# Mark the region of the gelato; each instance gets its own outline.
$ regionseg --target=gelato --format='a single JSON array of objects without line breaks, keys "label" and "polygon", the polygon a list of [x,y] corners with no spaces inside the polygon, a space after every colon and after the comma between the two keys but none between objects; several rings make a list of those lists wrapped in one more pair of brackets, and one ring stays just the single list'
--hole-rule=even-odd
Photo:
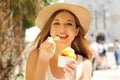
[{"label": "gelato", "polygon": [[59,40],[61,39],[57,36],[53,39],[55,40]]},{"label": "gelato", "polygon": [[59,56],[58,54],[58,66],[61,67],[65,67],[66,63],[72,60],[73,59],[77,60],[76,59],[76,56],[74,50],[70,47],[66,47],[68,48],[63,49],[60,54]]}]

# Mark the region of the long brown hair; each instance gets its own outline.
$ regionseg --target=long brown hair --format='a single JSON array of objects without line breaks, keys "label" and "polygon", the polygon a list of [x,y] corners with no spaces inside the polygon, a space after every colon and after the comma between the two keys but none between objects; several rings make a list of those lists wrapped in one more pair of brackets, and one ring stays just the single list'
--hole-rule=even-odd
[{"label": "long brown hair", "polygon": [[92,58],[92,51],[90,49],[89,44],[86,38],[85,39],[84,31],[81,25],[80,26],[80,22],[76,16],[71,12],[67,10],[59,10],[55,12],[49,19],[46,23],[45,25],[35,40],[33,44],[34,45],[35,43],[36,45],[37,43],[36,48],[39,48],[42,42],[43,42],[48,38],[46,37],[50,36],[50,32],[51,24],[56,15],[60,12],[65,11],[66,11],[73,15],[75,19],[76,24],[76,28],[79,28],[79,30],[78,34],[75,38],[72,43],[72,46],[71,46],[75,51],[75,53],[81,55],[85,58],[89,59],[90,61]]}]

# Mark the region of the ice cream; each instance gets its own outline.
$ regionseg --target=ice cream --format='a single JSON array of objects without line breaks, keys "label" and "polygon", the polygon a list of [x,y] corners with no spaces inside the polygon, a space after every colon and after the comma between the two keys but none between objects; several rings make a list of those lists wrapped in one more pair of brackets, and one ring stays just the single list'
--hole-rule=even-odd
[{"label": "ice cream", "polygon": [[61,67],[65,67],[66,63],[72,60],[73,59],[77,60],[76,59],[76,56],[74,50],[70,47],[66,47],[68,48],[63,49],[58,57],[58,66]]},{"label": "ice cream", "polygon": [[68,48],[63,49],[60,54],[61,56],[65,56],[71,58],[72,59],[76,59],[76,56],[74,50],[70,47],[66,47]]},{"label": "ice cream", "polygon": [[57,36],[53,39],[55,40],[59,40],[61,39]]}]

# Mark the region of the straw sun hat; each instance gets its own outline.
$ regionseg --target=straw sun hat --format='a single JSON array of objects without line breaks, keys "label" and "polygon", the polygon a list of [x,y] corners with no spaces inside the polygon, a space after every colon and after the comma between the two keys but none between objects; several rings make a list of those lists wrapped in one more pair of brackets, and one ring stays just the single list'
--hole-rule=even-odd
[{"label": "straw sun hat", "polygon": [[58,10],[64,9],[67,10],[71,11],[74,15],[75,14],[78,19],[79,19],[80,23],[84,30],[84,34],[86,34],[88,31],[90,25],[91,17],[89,11],[85,8],[84,7],[73,4],[65,3],[57,3],[52,5],[51,5],[47,7],[46,7],[40,11],[37,17],[35,22],[37,26],[41,29],[42,29],[52,14]]}]

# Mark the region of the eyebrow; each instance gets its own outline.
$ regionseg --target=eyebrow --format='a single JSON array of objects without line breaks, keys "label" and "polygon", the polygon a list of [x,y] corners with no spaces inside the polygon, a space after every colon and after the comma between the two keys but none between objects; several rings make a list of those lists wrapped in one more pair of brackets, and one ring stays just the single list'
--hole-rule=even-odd
[{"label": "eyebrow", "polygon": [[69,21],[75,22],[72,20],[66,20]]},{"label": "eyebrow", "polygon": [[55,19],[52,21],[59,21],[59,19]]},{"label": "eyebrow", "polygon": [[[55,19],[52,21],[59,21],[59,19]],[[66,21],[70,21],[75,22],[71,19],[69,20]]]}]

